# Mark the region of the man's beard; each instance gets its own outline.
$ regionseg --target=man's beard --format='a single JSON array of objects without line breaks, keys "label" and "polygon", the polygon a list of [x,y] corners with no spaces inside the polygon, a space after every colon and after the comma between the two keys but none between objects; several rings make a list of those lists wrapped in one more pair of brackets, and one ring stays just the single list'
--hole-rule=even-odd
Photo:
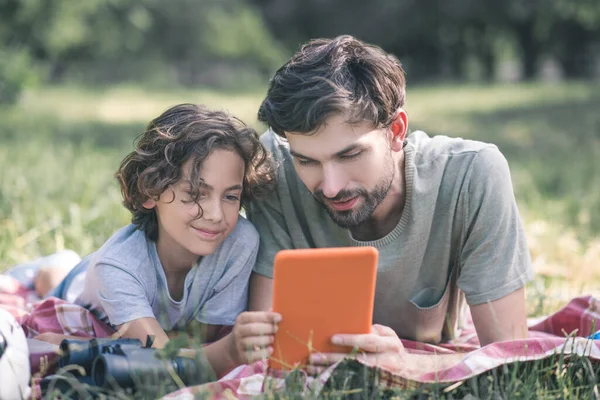
[{"label": "man's beard", "polygon": [[[368,221],[377,207],[381,204],[389,192],[395,176],[395,170],[392,158],[390,154],[385,166],[386,174],[382,177],[373,190],[369,191],[363,188],[350,190],[342,190],[333,198],[329,198],[325,197],[321,189],[317,189],[313,195],[316,199],[325,209],[333,221],[339,226],[346,229],[356,228]],[[327,202],[349,199],[353,199],[356,197],[362,197],[363,203],[358,209],[340,210],[331,209]]]}]

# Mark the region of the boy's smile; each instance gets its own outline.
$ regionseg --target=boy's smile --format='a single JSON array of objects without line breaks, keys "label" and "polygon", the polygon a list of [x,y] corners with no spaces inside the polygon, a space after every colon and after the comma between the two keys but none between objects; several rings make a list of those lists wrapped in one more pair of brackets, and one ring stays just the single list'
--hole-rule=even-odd
[{"label": "boy's smile", "polygon": [[[157,247],[158,254],[165,270],[185,270],[191,268],[201,256],[212,254],[221,243],[233,230],[238,220],[245,167],[242,158],[236,153],[227,149],[216,149],[203,160],[198,179],[202,180],[201,184],[191,185],[190,181],[194,160],[189,160],[182,166],[182,179],[163,192],[158,201],[149,200],[144,204],[148,208],[155,208],[159,224]],[[193,186],[200,188],[200,193],[195,198],[191,193]]]},{"label": "boy's smile", "polygon": [[200,236],[206,240],[210,241],[213,240],[217,240],[222,231],[216,230],[207,229],[194,227],[192,225],[192,227]]}]

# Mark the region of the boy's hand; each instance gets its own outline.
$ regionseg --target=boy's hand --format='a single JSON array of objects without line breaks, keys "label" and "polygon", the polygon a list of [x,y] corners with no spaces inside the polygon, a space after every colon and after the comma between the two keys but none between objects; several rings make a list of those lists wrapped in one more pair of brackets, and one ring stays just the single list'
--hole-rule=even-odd
[{"label": "boy's hand", "polygon": [[268,312],[261,311],[257,312],[244,312],[238,316],[230,336],[230,357],[236,365],[247,364],[269,357],[273,351],[272,344],[274,340],[274,336],[277,331],[277,325],[281,320],[281,315],[274,312]]},{"label": "boy's hand", "polygon": [[[398,336],[391,328],[381,325],[376,324],[372,326],[371,334],[337,334],[332,337],[332,343],[336,345],[346,346],[359,349],[356,358],[362,361],[367,365],[380,367],[393,372],[397,372],[404,368],[405,350]],[[307,369],[308,372],[315,375],[319,374],[331,365],[345,358],[349,357],[349,354],[339,353],[315,353],[311,355],[309,365]]]}]

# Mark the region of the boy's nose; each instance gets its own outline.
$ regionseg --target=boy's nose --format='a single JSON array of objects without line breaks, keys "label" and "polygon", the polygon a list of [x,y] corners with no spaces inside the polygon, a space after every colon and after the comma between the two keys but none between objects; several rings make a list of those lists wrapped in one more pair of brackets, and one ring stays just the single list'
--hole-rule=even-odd
[{"label": "boy's nose", "polygon": [[207,220],[214,222],[220,222],[223,217],[223,212],[220,201],[212,201],[206,203],[202,205],[203,209],[203,213],[202,217]]}]

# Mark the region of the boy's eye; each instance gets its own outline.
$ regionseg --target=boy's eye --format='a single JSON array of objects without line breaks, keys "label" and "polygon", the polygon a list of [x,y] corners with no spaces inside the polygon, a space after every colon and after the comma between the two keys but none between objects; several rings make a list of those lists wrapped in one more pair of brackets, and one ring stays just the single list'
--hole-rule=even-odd
[{"label": "boy's eye", "polygon": [[235,195],[226,195],[225,198],[229,201],[236,202],[240,200],[239,196]]},{"label": "boy's eye", "polygon": [[205,198],[206,197],[206,193],[202,192],[198,193],[196,198],[196,194],[190,191],[185,191],[182,196],[181,199],[182,203],[191,203]]}]

